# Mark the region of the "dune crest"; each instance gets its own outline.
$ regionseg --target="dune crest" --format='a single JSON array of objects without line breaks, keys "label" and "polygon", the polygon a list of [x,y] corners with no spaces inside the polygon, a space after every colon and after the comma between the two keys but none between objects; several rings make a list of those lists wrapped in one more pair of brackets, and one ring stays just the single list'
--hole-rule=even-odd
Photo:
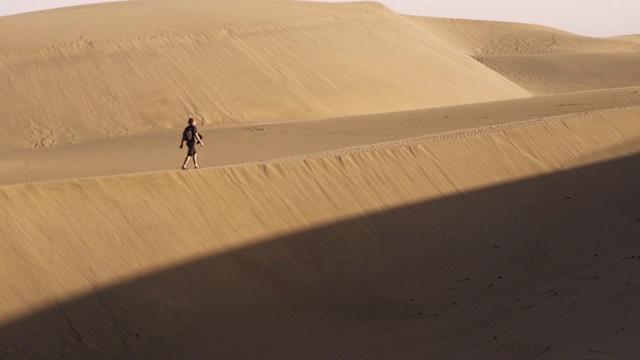
[{"label": "dune crest", "polygon": [[[73,41],[47,48],[0,55],[4,77],[0,84],[2,94],[0,119],[5,125],[7,142],[3,142],[3,150],[38,146],[45,147],[76,143],[174,127],[177,120],[193,113],[207,124],[221,125],[311,119],[488,101],[531,96],[528,92],[427,33],[419,31],[412,22],[382,7],[369,4],[337,6],[330,13],[326,4],[276,2],[254,7],[243,5],[250,15],[240,27],[208,25],[206,16],[220,7],[234,9],[233,3],[225,1],[206,6],[199,2],[203,14],[190,14],[190,21],[198,25],[196,29],[180,28],[177,20],[165,19],[164,28],[176,23],[174,31],[155,36],[136,36],[123,40],[115,38],[96,40],[85,32],[66,29]],[[179,2],[109,4],[113,8],[145,5],[149,14],[180,10]],[[295,20],[281,22],[282,15],[270,15],[278,10],[300,12]],[[320,16],[314,14],[316,7],[326,12]],[[130,32],[143,32],[136,25]],[[118,27],[105,32],[119,33]],[[24,15],[20,20],[28,21],[30,16]]]},{"label": "dune crest", "polygon": [[[407,17],[370,1],[338,4],[277,0],[134,0],[0,18],[0,269],[0,359],[8,359],[396,359],[635,359],[640,353],[640,280],[640,120],[639,46],[634,36],[598,40],[531,25]],[[200,169],[178,170],[187,152],[178,142],[188,117],[195,117],[206,146],[197,147]]]},{"label": "dune crest", "polygon": [[603,38],[595,38],[577,35],[556,29],[537,25],[484,21],[449,19],[409,17],[423,28],[446,41],[462,51],[536,95],[555,94],[611,88],[637,86],[640,82],[640,69],[636,65],[640,60],[640,45],[634,36]]},{"label": "dune crest", "polygon": [[[0,238],[13,240],[2,244],[2,265],[11,271],[0,272],[0,291],[3,305],[0,317],[5,324],[51,304],[65,302],[72,297],[99,292],[118,282],[128,281],[199,258],[255,246],[265,240],[399,208],[406,205],[441,200],[474,206],[476,197],[464,195],[497,185],[553,173],[568,166],[587,165],[639,150],[634,144],[640,136],[639,109],[635,109],[607,113],[578,115],[514,128],[508,126],[485,133],[472,132],[443,141],[370,148],[359,152],[282,162],[210,169],[196,172],[171,172],[1,187]],[[261,303],[249,302],[245,311],[263,313],[264,320],[273,316],[263,305],[284,300],[280,291],[249,282],[241,293],[260,293]],[[83,323],[75,328],[83,336],[89,336],[108,352],[117,344],[103,337],[77,313],[68,321]],[[170,312],[187,304],[165,303],[150,292],[145,299]],[[395,295],[378,293],[375,287],[350,299],[355,302]],[[95,350],[80,343],[67,343],[77,355],[93,356]],[[347,226],[338,237],[355,245],[361,238]],[[210,293],[204,295],[223,309],[230,294]],[[485,263],[473,276],[485,276],[497,270]],[[365,273],[351,272],[344,281],[358,283]],[[461,219],[437,217],[439,222],[447,221],[453,230]],[[319,272],[331,271],[320,263],[306,271]],[[535,242],[523,244],[514,254],[537,246]],[[29,337],[8,340],[28,345]],[[16,282],[12,274],[19,274],[29,281]],[[480,238],[469,243],[495,241],[489,238]],[[48,333],[47,340],[55,342],[56,334]],[[626,149],[616,148],[616,144],[630,144]],[[313,247],[297,250],[314,253]],[[165,335],[174,338],[169,327]],[[103,312],[98,301],[95,311]],[[444,257],[453,255],[442,249]],[[295,254],[280,253],[286,258]],[[590,156],[589,162],[579,160]]]},{"label": "dune crest", "polygon": [[636,52],[640,51],[640,45],[633,41],[633,37],[596,38],[584,36],[545,26],[530,24],[490,21],[422,17],[408,16],[412,21],[469,55],[477,57],[504,55],[526,55],[556,53],[609,53]]}]

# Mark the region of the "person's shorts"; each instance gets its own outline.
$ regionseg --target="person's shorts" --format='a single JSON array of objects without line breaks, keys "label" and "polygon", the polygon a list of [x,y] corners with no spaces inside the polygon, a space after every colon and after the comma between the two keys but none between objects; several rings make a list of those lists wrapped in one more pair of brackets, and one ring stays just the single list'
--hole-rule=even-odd
[{"label": "person's shorts", "polygon": [[196,151],[195,142],[193,143],[187,143],[188,149],[187,156],[192,156],[196,154],[197,153]]}]

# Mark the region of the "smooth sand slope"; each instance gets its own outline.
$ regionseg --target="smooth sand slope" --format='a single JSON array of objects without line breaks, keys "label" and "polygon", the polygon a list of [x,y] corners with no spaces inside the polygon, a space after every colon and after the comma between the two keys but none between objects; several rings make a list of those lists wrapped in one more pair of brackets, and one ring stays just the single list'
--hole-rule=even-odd
[{"label": "smooth sand slope", "polygon": [[[418,27],[412,22],[375,3],[331,5],[314,3],[233,1],[210,2],[136,1],[88,7],[86,11],[64,9],[38,14],[8,17],[0,22],[0,33],[13,44],[0,51],[0,91],[3,95],[0,104],[3,133],[1,150],[69,144],[174,127],[177,120],[192,114],[208,124],[260,123],[362,114],[507,99],[531,96],[528,92]],[[36,23],[34,30],[15,23]],[[144,19],[142,25],[135,21],[136,16]],[[61,26],[61,31],[46,31]],[[52,20],[39,22],[45,16]]]},{"label": "smooth sand slope", "polygon": [[[0,90],[0,124],[4,129],[0,137],[0,359],[540,359],[637,359],[640,355],[640,187],[640,81],[624,83],[595,74],[587,91],[562,93],[564,87],[580,88],[564,60],[602,58],[598,72],[606,71],[608,58],[635,56],[634,38],[592,39],[566,34],[556,37],[566,50],[552,60],[563,67],[525,67],[536,73],[525,83],[485,65],[515,55],[504,49],[518,48],[522,57],[557,55],[539,52],[541,42],[552,30],[535,26],[405,17],[374,3],[330,4],[282,1],[129,1],[0,18]],[[177,147],[187,116],[199,118],[207,146],[199,148],[202,170],[177,171],[185,153]],[[481,58],[469,49],[488,48],[493,55]]]},{"label": "smooth sand slope", "polygon": [[636,36],[605,38],[592,38],[569,33],[553,28],[527,24],[452,19],[408,17],[413,21],[431,33],[437,36],[528,90],[535,94],[552,94],[608,88],[634,86],[640,83],[640,46]]},{"label": "smooth sand slope", "polygon": [[[419,137],[442,137],[442,133],[449,133],[472,128],[541,120],[551,117],[568,116],[578,114],[614,111],[623,108],[640,106],[640,87],[632,87],[548,96],[533,97],[485,103],[324,119],[291,122],[219,127],[208,126],[200,128],[206,138],[206,147],[200,149],[200,165],[204,167],[223,166],[253,162],[260,162],[303,155]],[[0,185],[136,173],[167,171],[178,169],[186,153],[178,148],[182,127],[176,129],[158,130],[111,139],[105,139],[76,145],[5,152],[2,159],[3,171],[0,175]]]},{"label": "smooth sand slope", "polygon": [[[518,127],[471,133],[442,141],[372,148],[355,153],[269,164],[2,187],[1,237],[3,270],[0,279],[3,324],[0,351],[7,358],[41,358],[53,354],[74,358],[328,358],[368,358],[376,356],[410,358],[575,358],[602,351],[629,359],[638,354],[640,283],[638,279],[640,231],[638,137],[640,133],[639,108],[602,114],[584,115]],[[596,154],[606,157],[631,156],[597,163],[579,160]]]},{"label": "smooth sand slope", "polygon": [[488,21],[409,16],[409,18],[431,33],[439,37],[467,54],[475,56],[506,55],[523,55],[557,53],[597,53],[606,52],[615,53],[640,51],[640,45],[634,40],[637,36],[605,38],[596,38],[583,36],[544,26],[529,24]]}]

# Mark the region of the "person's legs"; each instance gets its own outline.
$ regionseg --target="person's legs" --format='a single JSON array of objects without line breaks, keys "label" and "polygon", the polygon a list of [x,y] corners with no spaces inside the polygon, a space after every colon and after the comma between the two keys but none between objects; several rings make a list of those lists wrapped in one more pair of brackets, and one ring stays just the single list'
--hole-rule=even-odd
[{"label": "person's legs", "polygon": [[188,143],[188,152],[183,164],[182,169],[185,170],[188,162],[191,157],[193,157],[194,159],[194,165],[195,163],[197,168],[197,162],[195,158],[196,154],[195,145],[196,144],[192,144]]},{"label": "person's legs", "polygon": [[195,168],[198,169],[199,167],[197,161],[197,154],[194,154],[193,156],[193,160]]},{"label": "person's legs", "polygon": [[186,166],[188,162],[191,157],[192,156],[187,155],[183,163],[182,168],[184,171],[186,168]]}]

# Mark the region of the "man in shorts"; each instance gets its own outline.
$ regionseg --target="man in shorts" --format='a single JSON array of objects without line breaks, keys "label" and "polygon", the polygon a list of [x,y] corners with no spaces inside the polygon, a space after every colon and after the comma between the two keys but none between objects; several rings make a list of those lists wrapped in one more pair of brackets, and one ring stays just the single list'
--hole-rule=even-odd
[{"label": "man in shorts", "polygon": [[196,121],[193,117],[188,119],[189,125],[184,129],[181,143],[180,148],[182,149],[185,142],[187,143],[188,150],[187,155],[182,166],[182,170],[186,170],[187,163],[192,156],[195,168],[195,170],[199,168],[197,161],[197,153],[195,148],[196,144],[204,145],[202,141],[202,136],[198,133],[196,125]]}]

